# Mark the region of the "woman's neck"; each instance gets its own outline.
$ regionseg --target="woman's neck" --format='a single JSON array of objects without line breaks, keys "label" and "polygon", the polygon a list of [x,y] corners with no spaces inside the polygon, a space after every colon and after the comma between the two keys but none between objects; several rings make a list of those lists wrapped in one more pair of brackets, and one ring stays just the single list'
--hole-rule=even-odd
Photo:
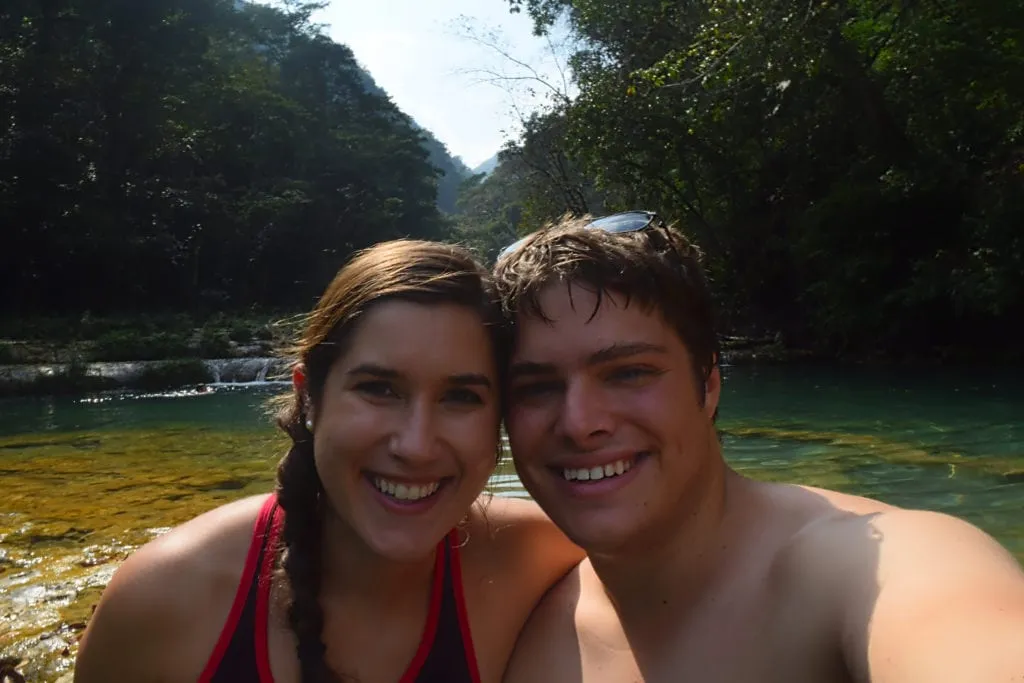
[{"label": "woman's neck", "polygon": [[390,605],[400,605],[409,600],[419,601],[429,594],[437,558],[436,549],[423,557],[407,561],[399,561],[381,556],[372,550],[346,523],[330,512],[325,512],[321,537],[322,557],[321,598],[349,602],[353,600],[366,600],[385,609]]}]

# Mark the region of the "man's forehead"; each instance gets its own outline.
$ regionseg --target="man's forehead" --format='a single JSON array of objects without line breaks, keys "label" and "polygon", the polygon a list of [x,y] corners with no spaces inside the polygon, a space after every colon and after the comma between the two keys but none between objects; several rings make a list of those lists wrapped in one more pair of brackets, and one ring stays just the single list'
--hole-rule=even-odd
[{"label": "man's forehead", "polygon": [[559,280],[545,284],[535,290],[527,301],[520,302],[519,309],[516,313],[517,326],[535,322],[551,324],[558,322],[589,322],[604,312],[610,310],[624,310],[637,307],[637,302],[627,295],[616,290],[598,287],[587,282]]},{"label": "man's forehead", "polygon": [[578,300],[575,307],[564,305],[543,308],[543,315],[525,312],[517,317],[515,341],[512,354],[514,363],[575,364],[584,362],[595,355],[606,355],[610,349],[629,350],[635,353],[656,347],[662,349],[670,344],[671,331],[657,315],[652,315],[635,305],[629,306],[602,303],[597,309],[592,301],[580,306]]}]

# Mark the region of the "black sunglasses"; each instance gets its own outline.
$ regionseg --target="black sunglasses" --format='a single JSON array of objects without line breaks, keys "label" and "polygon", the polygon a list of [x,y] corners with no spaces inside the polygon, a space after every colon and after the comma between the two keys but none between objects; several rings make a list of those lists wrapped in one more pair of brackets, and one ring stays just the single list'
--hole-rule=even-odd
[{"label": "black sunglasses", "polygon": [[[584,229],[594,229],[601,230],[611,233],[624,233],[640,231],[657,224],[659,228],[664,227],[664,223],[655,212],[639,210],[633,210],[614,214],[598,218],[586,225]],[[524,237],[505,247],[498,255],[499,260],[508,254],[513,252],[520,247],[528,237]]]}]

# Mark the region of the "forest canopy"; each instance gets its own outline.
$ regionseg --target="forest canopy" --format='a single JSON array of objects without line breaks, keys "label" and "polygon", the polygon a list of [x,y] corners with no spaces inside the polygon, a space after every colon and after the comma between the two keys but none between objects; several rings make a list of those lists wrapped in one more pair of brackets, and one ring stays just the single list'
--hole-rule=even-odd
[{"label": "forest canopy", "polygon": [[5,0],[0,10],[0,218],[8,247],[0,251],[0,284],[4,314],[176,310],[308,306],[352,250],[398,236],[444,238],[448,233],[446,214],[454,210],[456,190],[470,172],[431,135],[398,109],[355,59],[350,49],[331,40],[310,20],[318,5],[294,1],[275,6],[220,0]]},{"label": "forest canopy", "polygon": [[616,2],[612,0],[509,0],[510,10],[531,15],[538,33],[567,29],[572,47],[566,56],[578,97],[553,99],[549,107],[524,120],[524,136],[506,146],[499,169],[470,187],[462,200],[461,234],[492,254],[507,235],[527,231],[560,214],[647,208],[677,222],[705,251],[726,328],[777,333],[788,342],[831,352],[916,354],[951,347],[969,350],[1019,349],[1024,314],[1024,2],[940,2],[729,0]]}]

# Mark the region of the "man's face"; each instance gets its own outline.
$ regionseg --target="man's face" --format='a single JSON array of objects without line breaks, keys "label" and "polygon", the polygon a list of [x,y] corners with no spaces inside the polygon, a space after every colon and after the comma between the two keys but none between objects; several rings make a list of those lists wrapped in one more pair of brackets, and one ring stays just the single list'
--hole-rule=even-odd
[{"label": "man's face", "polygon": [[532,317],[520,317],[511,368],[507,427],[518,474],[532,496],[573,541],[591,552],[620,548],[627,543],[659,535],[657,530],[678,520],[718,453],[712,417],[718,402],[720,379],[715,368],[706,385],[694,376],[689,351],[660,314],[625,302],[624,296],[605,294],[595,315],[597,295],[580,285],[550,284],[540,295],[541,308],[551,323]]}]

